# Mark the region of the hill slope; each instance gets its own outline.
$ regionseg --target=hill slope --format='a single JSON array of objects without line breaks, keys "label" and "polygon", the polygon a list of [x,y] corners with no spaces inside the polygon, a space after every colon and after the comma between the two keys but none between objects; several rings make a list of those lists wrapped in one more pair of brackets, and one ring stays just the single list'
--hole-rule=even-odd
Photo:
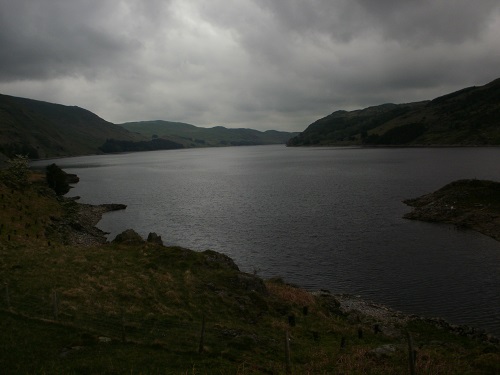
[{"label": "hill slope", "polygon": [[182,144],[186,147],[227,146],[275,144],[283,144],[298,133],[293,133],[270,130],[263,132],[257,130],[240,128],[236,129],[227,128],[220,126],[209,128],[198,127],[190,124],[158,120],[156,121],[130,122],[119,125],[132,132],[135,132],[148,137],[158,137],[168,139]]},{"label": "hill slope", "polygon": [[287,146],[326,145],[440,145],[500,145],[500,78],[486,85],[477,87],[471,87],[427,101],[403,104],[386,104],[353,111],[337,111],[309,125],[306,130],[288,142]]},{"label": "hill slope", "polygon": [[106,140],[110,138],[131,141],[136,141],[143,138],[109,122],[104,120],[88,110],[74,106],[67,106],[34,100],[4,95],[0,95],[0,152],[10,156],[17,153],[27,154],[32,158],[39,158],[68,156],[97,153]]}]

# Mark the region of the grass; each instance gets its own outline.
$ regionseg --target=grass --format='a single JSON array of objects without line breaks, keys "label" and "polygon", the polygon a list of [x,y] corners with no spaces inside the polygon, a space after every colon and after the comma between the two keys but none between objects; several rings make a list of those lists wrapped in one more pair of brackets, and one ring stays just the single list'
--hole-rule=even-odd
[{"label": "grass", "polygon": [[[353,324],[328,298],[314,295],[277,279],[264,281],[255,276],[241,273],[214,252],[196,252],[177,247],[165,247],[148,243],[128,245],[114,243],[91,247],[67,246],[57,231],[57,224],[71,209],[46,191],[39,180],[22,191],[11,190],[0,182],[0,226],[0,281],[5,283],[0,295],[0,367],[5,374],[257,374],[284,374],[285,330],[289,331],[293,374],[408,374],[405,335],[394,337],[372,332],[373,321],[367,318]],[[499,372],[500,350],[498,346],[457,336],[423,321],[413,322],[399,328],[403,333],[407,328],[412,332],[417,350],[417,374],[494,374]],[[390,356],[376,356],[371,351],[384,345],[392,345],[396,351]],[[202,354],[199,350],[203,318],[206,322]],[[358,329],[364,330],[363,338],[358,337]],[[110,338],[112,342],[103,342],[102,337]],[[341,348],[343,337],[347,344]]]}]

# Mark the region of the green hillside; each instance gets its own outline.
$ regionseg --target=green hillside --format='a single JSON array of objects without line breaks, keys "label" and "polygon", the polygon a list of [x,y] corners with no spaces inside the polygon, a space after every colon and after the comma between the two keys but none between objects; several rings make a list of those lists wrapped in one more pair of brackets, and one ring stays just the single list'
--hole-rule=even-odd
[{"label": "green hillside", "polygon": [[466,146],[481,145],[500,145],[500,78],[486,85],[467,88],[429,101],[401,104],[386,104],[353,111],[337,111],[309,125],[306,130],[287,142],[287,146],[330,145],[413,145],[417,146],[448,145],[462,145]]},{"label": "green hillside", "polygon": [[209,128],[198,127],[190,124],[158,120],[156,121],[130,122],[119,125],[130,131],[149,137],[156,137],[168,139],[182,144],[186,147],[228,146],[275,144],[283,144],[298,133],[293,133],[270,130],[263,132],[251,129],[240,128],[236,129],[227,128],[220,126]]},{"label": "green hillside", "polygon": [[88,110],[74,106],[67,106],[34,100],[4,95],[0,95],[0,152],[9,156],[16,154],[27,154],[32,158],[42,158],[99,153],[99,149],[107,139],[117,139],[129,141],[137,141],[143,138],[109,122],[104,120]]},{"label": "green hillside", "polygon": [[68,106],[0,94],[0,164],[7,157],[12,157],[17,154],[27,155],[32,159],[82,155],[112,152],[125,152],[173,149],[189,147],[229,146],[273,144],[283,144],[298,133],[281,132],[272,130],[262,132],[250,129],[229,129],[221,126],[210,128],[204,128],[182,123],[163,121],[151,121],[128,123],[120,125],[113,124],[85,109],[75,106]]}]

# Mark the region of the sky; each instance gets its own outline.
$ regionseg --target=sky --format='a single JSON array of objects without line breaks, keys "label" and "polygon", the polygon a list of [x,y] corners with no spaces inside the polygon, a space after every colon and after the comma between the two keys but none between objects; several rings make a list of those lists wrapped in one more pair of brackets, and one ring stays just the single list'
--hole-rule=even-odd
[{"label": "sky", "polygon": [[153,120],[179,121],[206,127],[218,126],[251,128],[261,130],[302,131],[312,122],[337,110],[352,110],[385,103],[402,103],[431,99],[465,87],[482,85],[500,77],[500,0],[129,0],[0,0],[0,93],[86,108],[112,123]]}]

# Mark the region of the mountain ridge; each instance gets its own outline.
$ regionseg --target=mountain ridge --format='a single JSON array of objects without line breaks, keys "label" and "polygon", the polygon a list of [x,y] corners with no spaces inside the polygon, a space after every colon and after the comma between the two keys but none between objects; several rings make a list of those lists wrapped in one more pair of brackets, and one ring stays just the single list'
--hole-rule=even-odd
[{"label": "mountain ridge", "polygon": [[312,123],[301,133],[287,142],[287,146],[336,145],[399,146],[419,146],[454,145],[467,146],[500,145],[500,78],[485,85],[468,87],[433,99],[418,102],[398,104],[388,103],[351,111],[336,111]]},{"label": "mountain ridge", "polygon": [[112,123],[84,108],[0,94],[0,161],[18,154],[27,155],[32,159],[62,157],[115,152],[129,152],[172,149],[188,147],[227,146],[272,144],[285,144],[288,139],[297,134],[272,130],[262,132],[252,129],[234,129],[217,126],[213,128],[203,128],[184,123],[159,120],[152,123],[168,124],[175,127],[159,135],[140,129],[142,125],[151,123],[147,121],[126,124],[141,124],[131,132],[121,125]]},{"label": "mountain ridge", "polygon": [[80,155],[86,154],[99,153],[99,148],[108,138],[115,138],[130,141],[139,141],[143,138],[105,120],[88,110],[77,106],[69,106],[30,99],[0,94],[0,152],[10,157],[16,154],[26,154],[31,158],[43,158]]},{"label": "mountain ridge", "polygon": [[261,131],[248,128],[227,128],[220,125],[208,128],[200,127],[194,125],[181,122],[174,122],[162,120],[153,120],[151,121],[127,122],[119,125],[132,132],[138,133],[148,137],[158,137],[168,139],[182,144],[186,147],[206,147],[251,145],[278,144],[283,144],[298,133],[286,132],[271,130]]}]

